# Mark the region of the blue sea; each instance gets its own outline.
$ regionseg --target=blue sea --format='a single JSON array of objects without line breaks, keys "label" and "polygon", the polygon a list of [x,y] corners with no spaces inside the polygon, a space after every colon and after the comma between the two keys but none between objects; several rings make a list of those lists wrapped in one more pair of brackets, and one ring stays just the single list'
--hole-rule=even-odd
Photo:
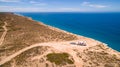
[{"label": "blue sea", "polygon": [[23,15],[29,17],[30,17],[35,20],[42,22],[45,24],[59,28],[63,30],[65,30],[69,32],[73,32],[72,33],[88,37],[98,40],[107,44],[112,48],[118,51],[120,51],[120,13],[80,13],[64,12],[42,12],[38,13],[16,13],[19,14]]}]

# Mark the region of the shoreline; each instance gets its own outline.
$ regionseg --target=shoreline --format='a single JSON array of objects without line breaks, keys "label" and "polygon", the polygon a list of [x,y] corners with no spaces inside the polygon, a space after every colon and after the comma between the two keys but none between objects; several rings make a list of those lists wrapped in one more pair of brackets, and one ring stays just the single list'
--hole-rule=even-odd
[{"label": "shoreline", "polygon": [[56,30],[54,31],[64,32],[65,33],[74,35],[78,37],[88,38],[102,43],[106,45],[109,45],[98,40],[88,37],[80,35],[66,31],[67,30],[63,30],[59,28],[49,25],[48,25],[41,21],[35,20],[31,17],[25,16],[20,14],[14,13],[16,15],[29,19],[29,20],[37,22],[39,24],[41,24],[50,28],[51,29]]},{"label": "shoreline", "polygon": [[[106,46],[108,46],[108,47],[112,49],[112,47],[109,47],[110,46],[106,43],[103,43],[103,42],[90,37],[83,36],[78,34],[72,33],[65,30],[63,30],[59,28],[49,25],[48,25],[43,22],[36,20],[35,20],[31,17],[25,16],[20,14],[14,13],[14,15],[16,15],[29,19],[29,20],[37,22],[38,24],[42,24],[42,25],[46,26],[51,29],[59,32],[62,32],[73,35],[77,37],[79,40],[80,37],[90,39],[101,43]],[[114,49],[112,50],[114,50],[118,52],[120,52]]]}]

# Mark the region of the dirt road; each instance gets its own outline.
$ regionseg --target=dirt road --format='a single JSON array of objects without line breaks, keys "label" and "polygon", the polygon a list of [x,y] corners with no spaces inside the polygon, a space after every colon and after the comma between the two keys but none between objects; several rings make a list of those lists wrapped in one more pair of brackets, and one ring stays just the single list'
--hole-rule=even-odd
[{"label": "dirt road", "polygon": [[0,47],[2,45],[4,40],[7,33],[7,30],[8,32],[6,25],[7,27],[7,22],[4,22],[4,27],[3,25],[4,31],[0,39]]},{"label": "dirt road", "polygon": [[[80,40],[76,40],[74,41],[59,42],[55,42],[41,43],[33,45],[30,46],[22,49],[12,55],[9,56],[5,58],[1,61],[0,60],[0,65],[1,65],[11,60],[22,53],[32,48],[43,46],[48,46],[53,48],[62,52],[66,52],[70,54],[72,56],[73,56],[75,63],[75,64],[77,67],[81,67],[82,66],[81,63],[82,63],[79,59],[79,57],[77,57],[76,52],[73,50],[76,49],[82,51],[83,50],[89,47],[90,47],[90,45],[85,46],[81,46],[69,44],[72,42],[77,42]],[[98,44],[96,44],[92,44],[91,46],[94,46]]]}]

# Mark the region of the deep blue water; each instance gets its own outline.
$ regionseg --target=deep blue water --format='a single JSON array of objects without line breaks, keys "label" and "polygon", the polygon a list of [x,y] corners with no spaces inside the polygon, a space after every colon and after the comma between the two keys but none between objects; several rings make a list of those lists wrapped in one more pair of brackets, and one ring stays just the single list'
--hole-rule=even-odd
[{"label": "deep blue water", "polygon": [[112,48],[116,50],[120,51],[120,13],[62,13],[58,12],[54,13],[54,12],[49,13],[45,13],[41,12],[42,13],[17,13],[19,14],[33,18],[35,20],[40,21],[44,23],[61,29],[77,34],[92,38],[98,40],[107,44]]}]

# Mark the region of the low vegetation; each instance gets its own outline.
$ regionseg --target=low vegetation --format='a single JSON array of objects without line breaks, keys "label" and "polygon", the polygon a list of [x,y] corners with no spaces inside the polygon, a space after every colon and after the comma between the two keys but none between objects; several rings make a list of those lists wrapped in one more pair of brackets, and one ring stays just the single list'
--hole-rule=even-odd
[{"label": "low vegetation", "polygon": [[[90,66],[91,67],[91,66],[96,67],[104,65],[102,66],[105,67],[120,67],[120,58],[119,58],[114,54],[110,54],[107,50],[109,49],[103,45],[98,45],[93,47],[92,47],[85,51],[84,52],[82,55],[84,55],[84,57],[82,57],[84,62],[85,62],[84,67]],[[97,48],[99,49],[96,49]]]},{"label": "low vegetation", "polygon": [[69,54],[65,53],[51,53],[47,55],[47,60],[56,64],[57,65],[63,65],[67,63],[69,64],[73,64],[74,63],[73,60],[69,59]]},{"label": "low vegetation", "polygon": [[0,32],[3,32],[4,31],[3,27],[4,23],[0,20]]},{"label": "low vegetation", "polygon": [[0,48],[0,54],[1,56],[5,55],[7,56],[14,53],[15,52],[21,49],[31,45],[34,44],[43,42],[58,41],[66,41],[73,40],[77,39],[77,37],[73,35],[62,32],[59,32],[51,29],[47,26],[40,24],[38,22],[28,19],[28,18],[16,15],[9,13],[11,14],[7,13],[0,13],[0,29],[1,27],[0,32],[1,30],[0,35],[1,36],[4,30],[5,29],[2,29],[1,25],[3,25],[6,20],[7,24],[8,33],[7,31],[7,33],[3,44]]}]

